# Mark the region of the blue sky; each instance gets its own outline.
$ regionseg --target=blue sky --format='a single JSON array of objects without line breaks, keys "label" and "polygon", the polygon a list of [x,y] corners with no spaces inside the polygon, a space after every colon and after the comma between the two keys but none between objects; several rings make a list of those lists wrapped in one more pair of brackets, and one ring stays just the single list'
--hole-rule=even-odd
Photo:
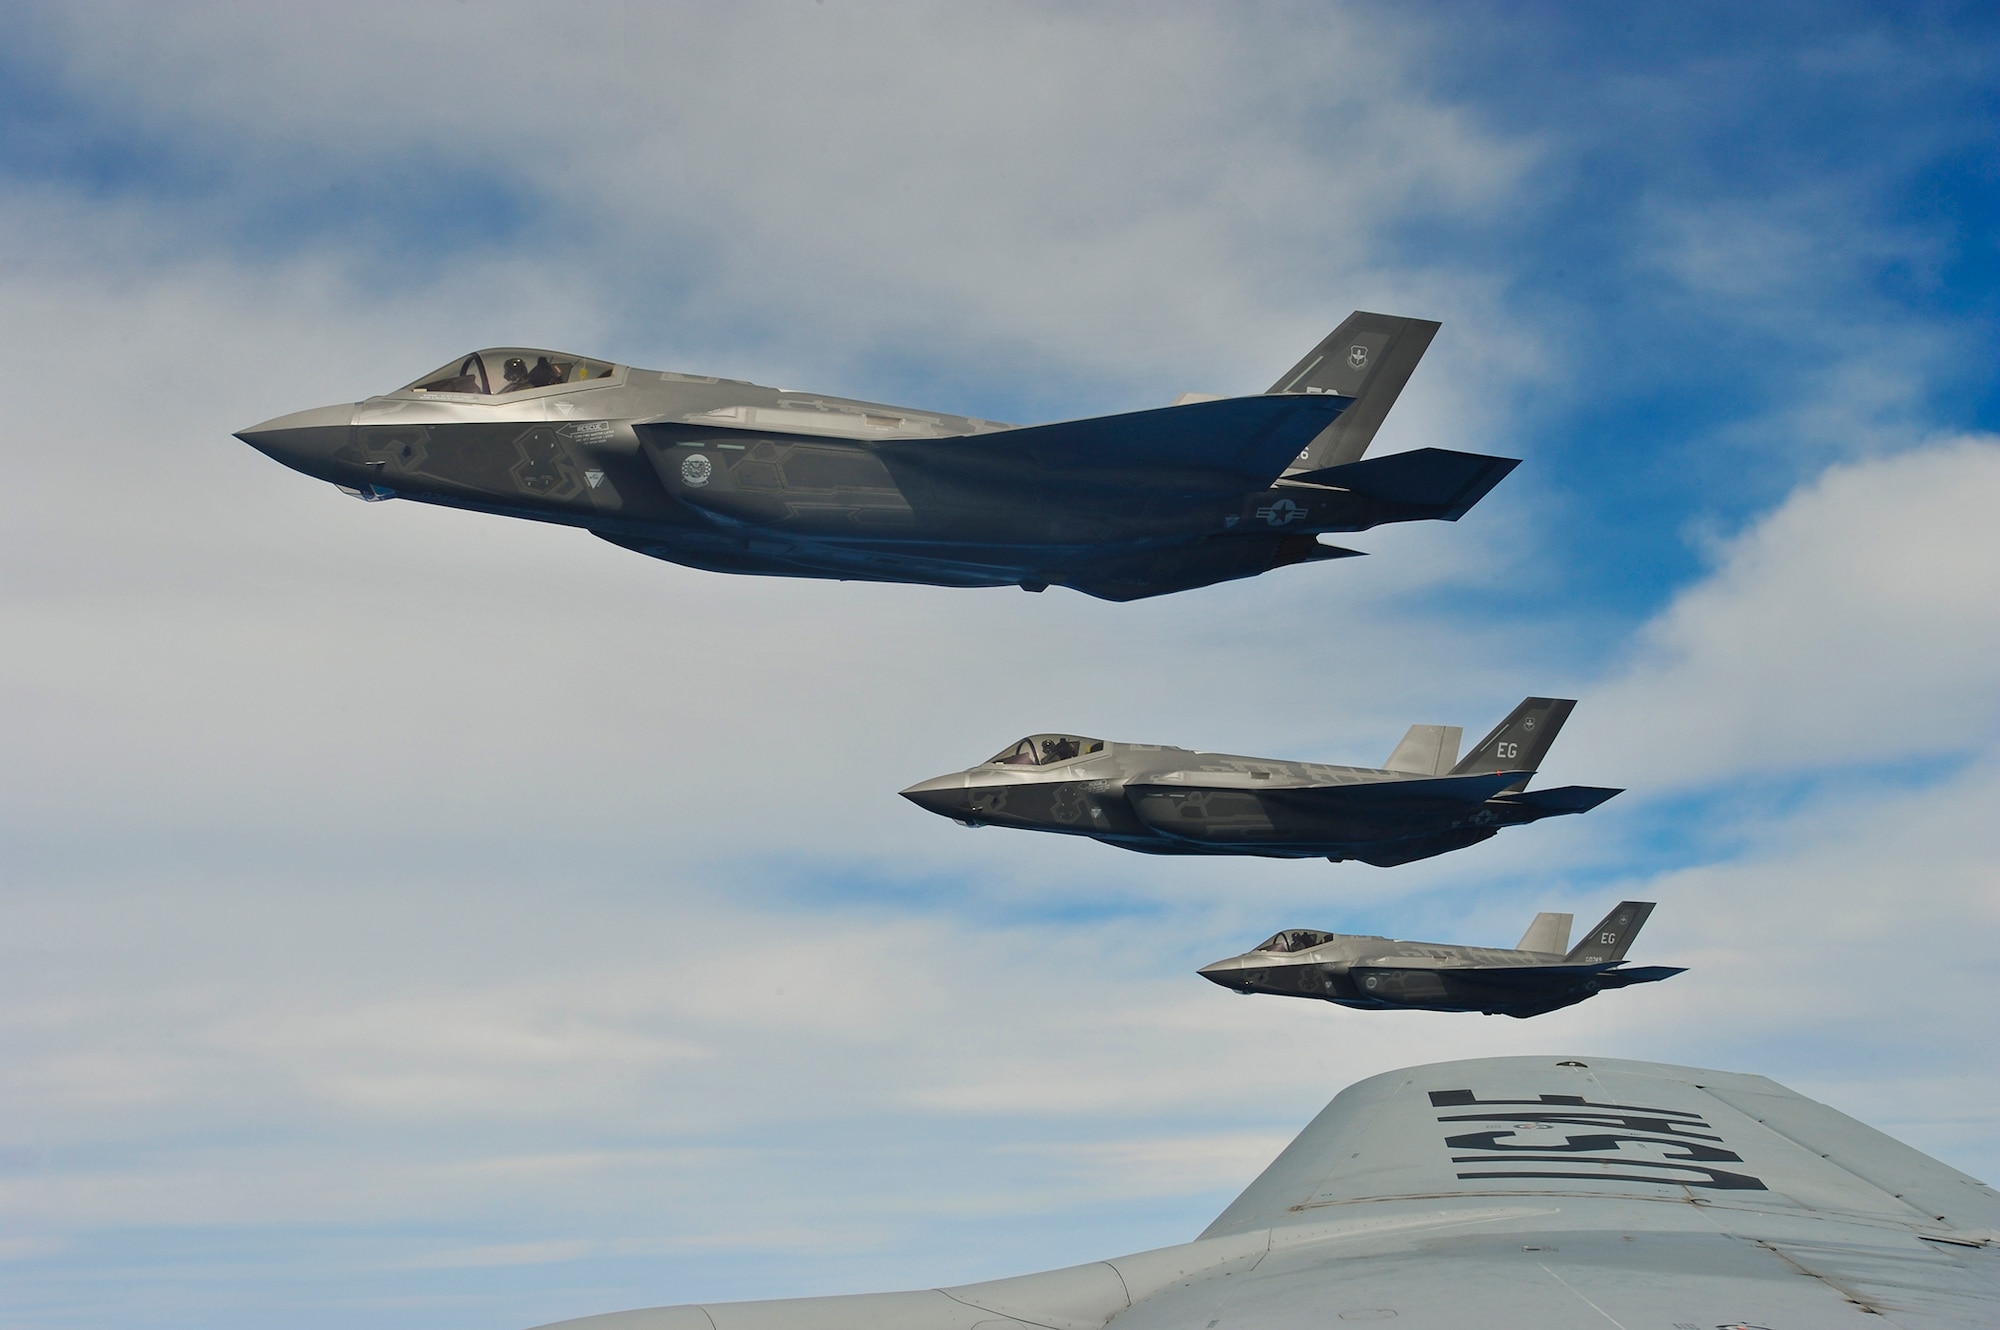
[{"label": "blue sky", "polygon": [[[0,61],[0,438],[6,450],[0,925],[0,1320],[24,1326],[510,1326],[652,1303],[930,1285],[1061,1265],[1188,1238],[1342,1085],[1393,1065],[1494,1052],[1592,1052],[1764,1072],[1990,1179],[1998,881],[1987,832],[2000,788],[2000,444],[1996,444],[1996,23],[1976,6],[1890,7],[864,7],[828,3],[745,7],[357,5],[318,15],[94,4],[18,7]],[[357,505],[242,448],[229,432],[281,412],[380,392],[473,345],[526,344],[1026,422],[1157,405],[1182,391],[1257,392],[1353,307],[1438,317],[1446,326],[1377,445],[1506,452],[1525,464],[1464,522],[1357,537],[1370,557],[1144,603],[720,578],[643,560],[573,533],[405,504]],[[929,819],[892,792],[1039,729],[1371,764],[1416,720],[1481,729],[1530,692],[1581,699],[1546,778],[1629,788],[1605,808],[1415,866],[1172,862]],[[1230,998],[1191,971],[1290,924],[1507,944],[1540,908],[1594,916],[1628,894],[1662,902],[1640,951],[1689,975],[1526,1023],[1357,1013]]]}]

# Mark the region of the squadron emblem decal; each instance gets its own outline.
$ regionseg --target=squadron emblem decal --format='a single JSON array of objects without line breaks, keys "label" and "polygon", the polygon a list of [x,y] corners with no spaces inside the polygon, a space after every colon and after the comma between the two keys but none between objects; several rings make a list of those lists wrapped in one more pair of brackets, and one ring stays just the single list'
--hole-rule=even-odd
[{"label": "squadron emblem decal", "polygon": [[1349,347],[1348,362],[1351,367],[1358,370],[1367,365],[1369,353],[1366,345],[1356,344]]},{"label": "squadron emblem decal", "polygon": [[1468,1110],[1439,1115],[1439,1124],[1490,1123],[1499,1125],[1447,1137],[1444,1143],[1461,1169],[1456,1175],[1459,1180],[1515,1178],[1528,1179],[1639,1182],[1717,1190],[1768,1190],[1759,1178],[1712,1165],[1743,1162],[1699,1115],[1685,1111],[1589,1101],[1578,1095],[1544,1094],[1537,1099],[1479,1100],[1470,1089],[1430,1091],[1433,1108]]},{"label": "squadron emblem decal", "polygon": [[698,488],[708,484],[713,474],[713,462],[704,454],[696,453],[684,458],[680,466],[680,474],[684,483],[691,487]]}]

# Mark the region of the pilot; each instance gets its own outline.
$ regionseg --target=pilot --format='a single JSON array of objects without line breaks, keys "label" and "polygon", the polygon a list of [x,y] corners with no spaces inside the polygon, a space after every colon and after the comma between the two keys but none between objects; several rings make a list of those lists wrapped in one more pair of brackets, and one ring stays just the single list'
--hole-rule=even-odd
[{"label": "pilot", "polygon": [[511,356],[505,363],[503,373],[508,387],[501,391],[513,391],[531,385],[530,372],[524,358]]},{"label": "pilot", "polygon": [[1075,740],[1065,736],[1049,742],[1045,742],[1044,762],[1057,762],[1074,758],[1078,753],[1078,746]]}]

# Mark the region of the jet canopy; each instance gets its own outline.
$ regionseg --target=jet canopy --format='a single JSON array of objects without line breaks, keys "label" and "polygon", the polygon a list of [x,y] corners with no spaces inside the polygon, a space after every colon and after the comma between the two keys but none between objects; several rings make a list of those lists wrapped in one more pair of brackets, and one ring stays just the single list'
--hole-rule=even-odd
[{"label": "jet canopy", "polygon": [[495,396],[560,385],[580,383],[609,377],[614,367],[610,364],[560,352],[527,348],[493,348],[475,352],[450,362],[398,391],[417,393]]},{"label": "jet canopy", "polygon": [[1022,766],[1045,766],[1100,752],[1104,749],[1104,741],[1070,735],[1042,734],[1024,738],[988,760],[988,764]]},{"label": "jet canopy", "polygon": [[1289,953],[1307,950],[1334,940],[1336,935],[1310,929],[1293,929],[1281,931],[1252,950],[1266,952]]}]

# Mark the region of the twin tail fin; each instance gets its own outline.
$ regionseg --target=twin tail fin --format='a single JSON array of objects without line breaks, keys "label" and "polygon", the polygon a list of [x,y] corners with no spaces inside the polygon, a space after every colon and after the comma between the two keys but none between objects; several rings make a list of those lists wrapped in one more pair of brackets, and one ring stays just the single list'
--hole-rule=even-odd
[{"label": "twin tail fin", "polygon": [[1441,326],[1435,321],[1356,311],[1270,388],[1268,394],[1331,394],[1355,399],[1341,414],[1301,451],[1288,471],[1312,471],[1359,461]]},{"label": "twin tail fin", "polygon": [[1655,902],[1622,901],[1568,952],[1564,960],[1571,964],[1599,964],[1622,961],[1637,935],[1655,908]]}]

